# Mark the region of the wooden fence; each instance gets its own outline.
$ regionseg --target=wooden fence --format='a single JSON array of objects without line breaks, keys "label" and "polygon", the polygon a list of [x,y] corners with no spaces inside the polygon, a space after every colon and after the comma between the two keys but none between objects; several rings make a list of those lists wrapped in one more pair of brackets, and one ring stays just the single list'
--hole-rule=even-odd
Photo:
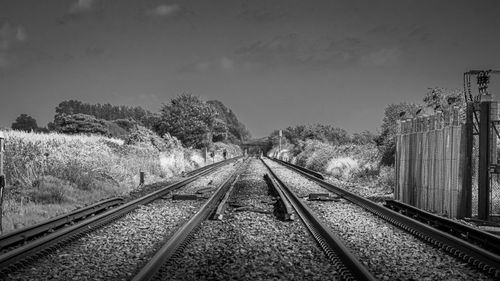
[{"label": "wooden fence", "polygon": [[463,162],[466,158],[466,125],[457,107],[451,110],[438,113],[432,116],[423,116],[398,122],[396,138],[396,158],[395,164],[396,176],[395,199],[422,209],[451,217],[462,217],[465,211],[466,205],[464,198],[466,194],[462,179],[466,166]]}]

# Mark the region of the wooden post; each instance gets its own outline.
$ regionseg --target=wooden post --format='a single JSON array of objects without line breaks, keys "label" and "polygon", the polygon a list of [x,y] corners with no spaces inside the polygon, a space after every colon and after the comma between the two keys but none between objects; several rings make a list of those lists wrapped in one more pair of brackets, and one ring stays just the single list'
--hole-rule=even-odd
[{"label": "wooden post", "polygon": [[5,143],[4,133],[0,131],[0,234],[4,233],[3,232],[3,202],[5,183],[6,183],[4,171],[4,149]]},{"label": "wooden post", "polygon": [[145,172],[141,171],[140,172],[140,184],[141,186],[144,185],[145,181]]},{"label": "wooden post", "polygon": [[478,185],[478,219],[483,220],[489,220],[489,204],[490,176],[490,166],[491,126],[491,119],[490,121],[491,113],[491,101],[482,101],[480,105],[479,144],[479,162]]}]

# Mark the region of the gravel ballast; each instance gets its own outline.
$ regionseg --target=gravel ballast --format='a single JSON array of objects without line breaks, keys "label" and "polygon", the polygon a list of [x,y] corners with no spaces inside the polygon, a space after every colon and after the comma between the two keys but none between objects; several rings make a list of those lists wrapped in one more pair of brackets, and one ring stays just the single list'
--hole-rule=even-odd
[{"label": "gravel ballast", "polygon": [[222,221],[205,221],[184,250],[180,253],[179,258],[168,263],[162,269],[162,273],[157,280],[332,280],[336,280],[337,274],[335,268],[316,244],[300,221],[279,221],[273,213],[275,199],[269,193],[269,189],[263,178],[267,170],[258,159],[252,159],[235,185],[234,193],[229,200],[229,205]]},{"label": "gravel ballast", "polygon": [[[204,200],[196,200],[184,201],[176,200],[166,199],[159,199],[147,205],[139,207],[122,218],[114,222],[86,235],[64,247],[41,258],[18,271],[10,274],[6,280],[130,280],[139,269],[144,265],[167,238],[180,226],[198,211]],[[190,183],[186,188],[190,191],[206,187],[209,181],[214,187],[220,184],[236,169],[235,165],[231,164],[225,166],[214,173]],[[182,188],[175,192],[184,192]]]},{"label": "gravel ballast", "polygon": [[[313,209],[334,232],[344,240],[346,245],[363,263],[375,277],[382,280],[494,280],[460,260],[430,245],[361,208],[343,199],[337,202],[330,202],[310,201],[302,199],[307,205]],[[318,192],[319,187],[324,194],[329,192],[315,183],[284,167],[270,160],[265,160],[273,169],[279,178],[301,197],[305,197],[308,193]]]}]

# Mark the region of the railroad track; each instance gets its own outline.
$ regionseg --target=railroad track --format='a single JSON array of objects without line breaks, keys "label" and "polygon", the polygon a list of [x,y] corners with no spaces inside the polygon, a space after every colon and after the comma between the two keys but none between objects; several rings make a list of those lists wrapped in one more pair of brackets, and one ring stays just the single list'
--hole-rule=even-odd
[{"label": "railroad track", "polygon": [[[451,234],[438,229],[431,226],[430,224],[439,224],[437,220],[426,217],[430,222],[422,222],[414,219],[364,198],[342,189],[320,179],[302,167],[300,169],[293,165],[288,163],[283,166],[299,174],[323,188],[352,203],[366,210],[392,224],[405,230],[415,236],[441,249],[471,265],[496,278],[500,277],[500,256],[492,250],[498,246],[496,246],[491,249],[479,247],[480,239],[486,239],[484,235],[478,239],[474,237],[477,232],[464,230],[453,230],[454,234]],[[482,241],[482,245],[487,245],[492,242]],[[283,161],[275,161],[275,163],[283,164]],[[463,239],[469,237],[469,242]],[[448,228],[448,225],[443,228]]]},{"label": "railroad track", "polygon": [[45,256],[54,251],[84,235],[112,222],[115,221],[141,206],[148,204],[169,194],[173,191],[183,187],[199,179],[212,173],[221,167],[225,165],[238,162],[241,157],[235,158],[220,162],[191,175],[183,180],[160,189],[147,195],[131,201],[118,207],[96,215],[77,224],[66,227],[60,230],[46,235],[30,243],[0,255],[0,277],[7,277],[9,273],[18,271],[31,262]]},{"label": "railroad track", "polygon": [[500,256],[500,237],[473,227],[462,224],[457,222],[431,213],[417,208],[413,206],[394,200],[386,200],[385,205],[388,208],[419,221],[439,230],[450,234],[458,238],[471,243],[485,250]]},{"label": "railroad track", "polygon": [[[257,179],[249,182],[248,178],[256,175],[247,173],[242,175],[241,180],[237,181],[240,176],[234,175],[226,181],[223,187],[207,201],[201,210],[188,222],[163,246],[149,263],[134,277],[134,281],[153,280],[165,280],[223,279],[246,278],[248,274],[254,278],[267,279],[272,278],[266,270],[262,270],[255,258],[245,264],[238,264],[238,260],[245,260],[245,253],[253,252],[252,257],[277,254],[281,255],[278,244],[283,244],[287,248],[290,243],[298,244],[302,251],[309,251],[317,246],[306,243],[316,238],[316,243],[324,252],[318,249],[316,255],[321,256],[319,264],[323,263],[323,279],[360,280],[376,280],[359,262],[318,219],[276,176],[271,169],[263,161],[251,160],[253,166],[245,168],[257,174]],[[250,236],[262,242],[255,248],[230,242],[246,237],[240,233],[246,229],[249,223],[252,227],[249,231],[263,234]],[[279,231],[267,232],[266,227],[275,229],[286,228],[291,237],[298,232],[307,235],[305,228],[311,233],[298,241],[287,241],[288,237],[279,234]],[[212,243],[217,250],[211,250],[206,253],[195,253],[200,247]],[[275,252],[256,253],[262,248],[267,248],[268,241],[277,248]],[[268,192],[276,198],[272,212],[267,205],[261,203],[270,201]],[[228,218],[228,223],[218,221],[212,222],[206,220],[215,211],[215,218]],[[306,261],[301,259],[302,267],[285,270],[279,276],[302,269]],[[228,201],[232,202],[229,213],[223,216],[223,207]],[[244,267],[260,268],[259,272],[245,272]],[[238,268],[238,272],[226,272],[228,267]],[[298,215],[303,224],[294,220],[294,214]],[[187,276],[186,270],[190,272],[194,276]],[[242,210],[246,211],[250,215],[242,214]],[[193,256],[197,256],[199,260],[193,260]],[[280,264],[272,266],[280,269]],[[258,165],[263,166],[260,173]],[[290,229],[289,222],[295,226]],[[269,259],[261,262],[270,263]]]},{"label": "railroad track", "polygon": [[123,203],[124,199],[120,197],[116,197],[101,201],[69,213],[51,219],[32,226],[31,226],[7,233],[0,236],[0,253],[4,253],[31,241],[58,230],[66,226],[74,224],[87,218],[87,217],[94,216],[109,209],[117,206]]}]

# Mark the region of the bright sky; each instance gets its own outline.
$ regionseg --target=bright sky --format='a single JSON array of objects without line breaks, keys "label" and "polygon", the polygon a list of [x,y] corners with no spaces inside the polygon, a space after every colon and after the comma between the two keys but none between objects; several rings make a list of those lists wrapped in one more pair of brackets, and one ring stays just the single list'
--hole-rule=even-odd
[{"label": "bright sky", "polygon": [[[173,97],[184,92],[193,93],[207,100],[216,99],[229,106],[256,137],[266,136],[274,130],[292,125],[315,123],[333,124],[352,133],[367,130],[375,132],[379,129],[386,104],[402,102],[420,102],[429,87],[462,88],[462,73],[470,69],[500,69],[500,1],[420,0],[389,0],[381,1],[341,0],[309,1],[285,0],[198,0],[163,1],[159,0],[0,0],[0,126],[9,126],[22,112],[31,115],[43,126],[53,118],[56,105],[61,101],[75,99],[87,102],[138,105],[154,111]],[[492,88],[500,83],[500,77],[492,77]]]}]

